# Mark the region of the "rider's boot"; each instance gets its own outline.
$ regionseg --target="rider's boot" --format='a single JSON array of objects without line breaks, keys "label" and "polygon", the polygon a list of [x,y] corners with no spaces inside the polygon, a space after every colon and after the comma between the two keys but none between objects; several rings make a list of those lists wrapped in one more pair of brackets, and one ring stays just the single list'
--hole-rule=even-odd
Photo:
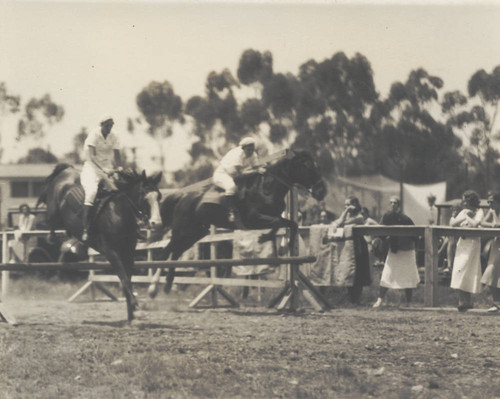
[{"label": "rider's boot", "polygon": [[236,229],[244,229],[244,225],[243,225],[239,211],[237,207],[236,200],[236,196],[232,195],[227,195],[226,198],[226,202],[228,209],[228,220],[235,225]]},{"label": "rider's boot", "polygon": [[82,217],[83,225],[82,242],[86,243],[88,240],[88,236],[89,220],[89,216],[91,212],[91,210],[93,206],[91,205],[84,205],[83,208],[83,213]]}]

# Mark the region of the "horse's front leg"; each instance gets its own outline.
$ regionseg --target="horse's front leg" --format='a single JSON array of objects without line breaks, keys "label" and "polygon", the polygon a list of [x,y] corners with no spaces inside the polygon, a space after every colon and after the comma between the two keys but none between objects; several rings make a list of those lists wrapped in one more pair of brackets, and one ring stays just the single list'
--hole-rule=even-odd
[{"label": "horse's front leg", "polygon": [[291,243],[295,238],[298,230],[298,226],[296,222],[280,217],[275,217],[267,215],[259,215],[258,220],[263,227],[262,228],[270,227],[271,229],[268,233],[264,233],[260,235],[259,240],[259,244],[274,239],[276,233],[281,227],[290,228],[291,232]]},{"label": "horse's front leg", "polygon": [[104,254],[111,264],[113,268],[119,277],[126,300],[127,304],[127,311],[128,321],[131,322],[134,318],[134,310],[138,307],[138,303],[133,293],[130,273],[128,273],[124,264],[118,255],[114,250],[107,250]]}]

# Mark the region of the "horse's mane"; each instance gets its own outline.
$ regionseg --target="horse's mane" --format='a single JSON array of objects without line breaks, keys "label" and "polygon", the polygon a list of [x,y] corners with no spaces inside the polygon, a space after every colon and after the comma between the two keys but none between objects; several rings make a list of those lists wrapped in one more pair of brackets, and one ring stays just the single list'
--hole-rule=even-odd
[{"label": "horse's mane", "polygon": [[53,182],[56,177],[63,171],[69,168],[73,168],[73,166],[69,164],[65,163],[58,163],[54,168],[52,172],[45,180],[40,194],[36,204],[35,209],[41,204],[46,202],[47,200],[48,188],[51,182]]},{"label": "horse's mane", "polygon": [[146,184],[148,183],[148,179],[145,175],[137,173],[138,172],[132,169],[127,169],[116,173],[118,177],[114,182],[119,192],[128,190],[130,188],[135,184],[141,181]]}]

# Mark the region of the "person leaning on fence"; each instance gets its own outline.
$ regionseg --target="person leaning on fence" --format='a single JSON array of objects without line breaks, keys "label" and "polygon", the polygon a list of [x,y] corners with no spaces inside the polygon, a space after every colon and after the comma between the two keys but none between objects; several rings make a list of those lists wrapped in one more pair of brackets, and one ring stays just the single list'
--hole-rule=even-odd
[{"label": "person leaning on fence", "polygon": [[27,204],[23,204],[19,206],[19,210],[20,214],[18,222],[18,228],[14,232],[14,240],[9,240],[10,254],[10,262],[19,262],[25,259],[20,259],[21,255],[24,251],[24,247],[26,238],[23,234],[24,232],[32,230],[34,227],[35,215],[32,214],[30,208]]},{"label": "person leaning on fence", "polygon": [[[450,286],[458,292],[458,311],[464,312],[473,307],[471,294],[479,293],[481,289],[481,241],[479,237],[460,237],[457,243]],[[472,190],[468,190],[463,194],[462,199],[464,208],[456,217],[452,217],[449,224],[454,227],[478,227],[485,216],[480,206],[480,200],[478,194]]]},{"label": "person leaning on fence", "polygon": [[[481,279],[481,283],[488,286],[493,300],[493,306],[487,310],[490,312],[500,312],[500,237],[495,237],[490,247],[487,266]],[[488,195],[488,203],[490,208],[481,222],[481,226],[492,228],[500,228],[500,193],[496,193]]]},{"label": "person leaning on fence", "polygon": [[[457,237],[449,236],[444,238],[442,243],[438,251],[439,258],[446,258],[446,266],[443,271],[445,273],[451,273],[453,266],[457,242]],[[461,205],[456,205],[451,208],[451,216],[450,220],[458,215],[463,209]]]},{"label": "person leaning on fence", "polygon": [[[398,237],[394,236],[389,238],[389,250],[384,265],[380,281],[379,296],[372,308],[378,308],[382,306],[388,289],[404,289],[405,293],[407,306],[411,303],[413,290],[417,286],[420,281],[416,260],[415,245],[414,238],[410,237]],[[394,196],[390,198],[390,204],[391,210],[382,216],[381,225],[414,225],[413,221],[406,215],[401,212],[400,207],[400,199]]]},{"label": "person leaning on fence", "polygon": [[111,131],[114,124],[113,117],[106,115],[99,120],[99,126],[89,133],[84,144],[85,160],[80,177],[81,183],[85,194],[82,219],[83,225],[82,241],[86,242],[88,238],[89,217],[97,194],[100,181],[103,180],[109,183],[109,178],[114,172],[114,168],[121,169],[121,161],[119,140],[115,133]]},{"label": "person leaning on fence", "polygon": [[[369,262],[370,266],[374,263],[375,259],[375,255],[374,253],[372,244],[374,240],[373,237],[369,236],[370,235],[365,235],[364,238],[367,244],[369,256]],[[362,207],[361,213],[363,217],[364,221],[364,225],[378,225],[378,221],[377,223],[372,217],[371,219],[368,208],[364,207]]]},{"label": "person leaning on fence", "polygon": [[[344,245],[340,254],[337,275],[344,276],[343,281],[335,282],[348,287],[348,291],[351,302],[358,303],[360,298],[363,287],[371,285],[371,277],[367,244],[362,235],[354,235],[352,232],[352,225],[364,225],[365,221],[361,212],[362,208],[357,197],[350,196],[345,199],[344,209],[339,218],[332,222],[333,229],[340,228],[344,228]],[[333,240],[325,237],[323,243]],[[341,269],[345,273],[338,273]]]}]

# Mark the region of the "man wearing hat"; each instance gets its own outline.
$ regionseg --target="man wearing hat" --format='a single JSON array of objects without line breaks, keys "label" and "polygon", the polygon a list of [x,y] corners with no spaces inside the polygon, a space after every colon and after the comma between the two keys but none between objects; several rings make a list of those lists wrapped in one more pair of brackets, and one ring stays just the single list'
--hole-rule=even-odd
[{"label": "man wearing hat", "polygon": [[242,139],[237,147],[229,151],[221,160],[213,175],[213,183],[225,191],[225,197],[229,210],[228,221],[235,223],[239,229],[243,226],[239,219],[239,215],[236,204],[236,196],[237,188],[234,179],[236,176],[241,175],[244,169],[258,165],[258,156],[255,150],[256,143],[254,138],[250,137],[246,137]]},{"label": "man wearing hat", "polygon": [[114,173],[114,168],[121,169],[121,161],[119,141],[116,135],[111,131],[114,124],[113,118],[108,115],[104,115],[100,120],[99,126],[90,132],[85,141],[84,146],[84,154],[85,160],[80,177],[81,182],[85,194],[83,212],[83,228],[82,241],[88,241],[89,214],[97,194],[99,182],[103,179],[108,180],[107,178]]}]

